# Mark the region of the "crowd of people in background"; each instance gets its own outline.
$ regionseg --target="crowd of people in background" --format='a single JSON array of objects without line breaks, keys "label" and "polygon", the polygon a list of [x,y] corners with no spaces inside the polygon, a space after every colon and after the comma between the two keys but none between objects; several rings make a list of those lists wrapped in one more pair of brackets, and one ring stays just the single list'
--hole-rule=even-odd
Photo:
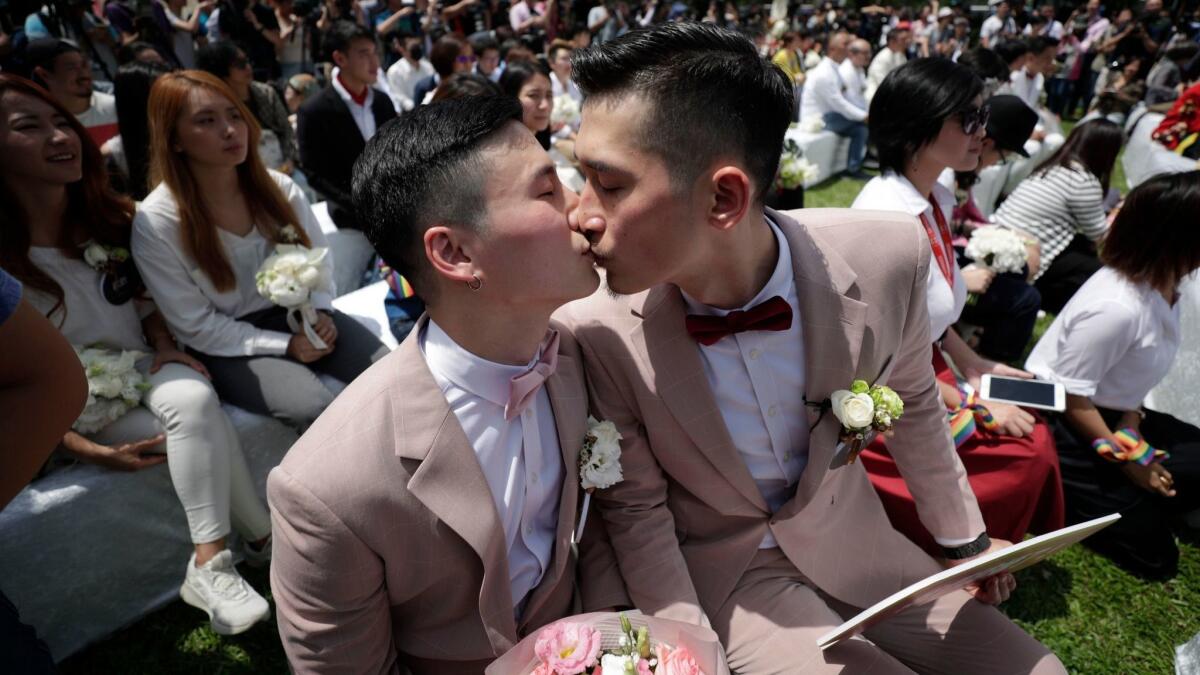
[{"label": "crowd of people in background", "polygon": [[[306,246],[325,241],[311,204],[324,201],[337,229],[366,230],[353,207],[351,177],[363,148],[380,129],[430,102],[474,96],[505,96],[521,104],[521,121],[549,153],[565,186],[584,185],[572,151],[583,97],[571,74],[573,53],[656,23],[697,20],[740,31],[787,76],[795,93],[794,124],[808,133],[827,131],[848,139],[847,177],[866,182],[854,207],[903,211],[920,219],[942,257],[931,267],[928,296],[933,358],[947,411],[981,419],[957,443],[992,534],[1013,540],[1135,505],[1136,517],[1098,537],[1096,546],[1131,571],[1159,579],[1177,573],[1172,517],[1200,508],[1198,460],[1182,450],[1158,465],[1097,466],[1090,440],[1139,426],[1148,442],[1169,449],[1200,444],[1200,430],[1140,406],[1142,397],[1162,378],[1179,343],[1176,287],[1200,262],[1196,236],[1163,232],[1162,209],[1192,220],[1200,205],[1195,173],[1152,181],[1121,203],[1112,178],[1132,115],[1148,110],[1166,114],[1153,137],[1164,148],[1191,159],[1200,156],[1200,4],[1149,0],[1114,9],[1100,3],[992,1],[986,13],[973,13],[968,3],[885,6],[839,2],[754,4],[608,0],[106,0],[32,0],[0,9],[0,263],[25,288],[26,298],[74,344],[103,343],[153,354],[145,412],[90,435],[68,432],[62,451],[81,460],[129,471],[167,461],[195,546],[182,595],[209,614],[219,632],[238,633],[267,616],[267,601],[238,575],[224,541],[236,528],[251,563],[269,557],[270,519],[252,487],[222,400],[306,430],[336,396],[322,376],[348,383],[387,351],[377,337],[318,297],[316,330],[328,346],[319,350],[255,289],[255,272],[289,227]],[[982,407],[975,398],[980,373],[1021,375],[1026,356],[1030,372],[1076,385],[1066,414],[1047,417],[1004,403]],[[863,456],[895,525],[919,544],[933,547],[882,439]],[[1030,253],[1023,273],[998,274],[973,264],[962,252],[973,229],[996,224],[1020,233]],[[402,340],[423,308],[399,271],[374,259],[358,276],[389,283],[388,310],[396,340]],[[131,250],[136,269],[96,268],[75,250],[89,241]],[[124,274],[144,285],[147,295],[121,297],[111,282]],[[1028,349],[1038,315],[1058,317],[1030,357]],[[1108,341],[1102,350],[1081,347],[1083,334]]]}]

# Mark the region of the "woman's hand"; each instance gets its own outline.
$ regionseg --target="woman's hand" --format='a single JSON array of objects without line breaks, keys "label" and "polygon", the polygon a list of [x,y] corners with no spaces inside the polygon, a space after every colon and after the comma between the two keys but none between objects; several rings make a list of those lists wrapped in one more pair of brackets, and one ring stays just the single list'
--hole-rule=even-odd
[{"label": "woman's hand", "polygon": [[973,360],[961,365],[963,374],[967,381],[976,391],[980,391],[980,384],[981,376],[985,374],[1026,379],[1034,379],[1033,374],[1004,364],[995,362],[981,357],[977,357]]},{"label": "woman's hand", "polygon": [[1037,419],[1030,413],[1015,405],[996,402],[984,404],[999,426],[998,431],[1002,434],[1018,438],[1031,436]]},{"label": "woman's hand", "polygon": [[965,280],[968,292],[980,295],[985,294],[996,276],[995,271],[989,268],[971,265],[961,270],[961,272]]},{"label": "woman's hand", "polygon": [[166,441],[164,434],[137,441],[109,446],[93,442],[74,432],[69,432],[62,442],[70,453],[84,461],[116,470],[130,472],[138,471],[167,461],[166,455],[161,453],[146,454]]},{"label": "woman's hand", "polygon": [[320,311],[314,329],[317,334],[328,346],[331,352],[338,336],[336,325],[333,320],[331,315],[323,311]]},{"label": "woman's hand", "polygon": [[211,376],[204,365],[198,360],[184,352],[174,348],[164,348],[156,351],[154,355],[154,360],[149,372],[152,374],[158,372],[166,363],[178,363],[189,367],[202,375],[206,378],[211,380]]},{"label": "woman's hand", "polygon": [[333,352],[332,346],[323,350],[315,348],[305,335],[301,334],[293,334],[287,348],[286,355],[301,363],[311,363]]},{"label": "woman's hand", "polygon": [[1176,491],[1173,486],[1173,478],[1169,471],[1160,463],[1156,463],[1145,466],[1132,462],[1127,462],[1121,465],[1121,469],[1135,485],[1149,492],[1166,497],[1176,497]]}]

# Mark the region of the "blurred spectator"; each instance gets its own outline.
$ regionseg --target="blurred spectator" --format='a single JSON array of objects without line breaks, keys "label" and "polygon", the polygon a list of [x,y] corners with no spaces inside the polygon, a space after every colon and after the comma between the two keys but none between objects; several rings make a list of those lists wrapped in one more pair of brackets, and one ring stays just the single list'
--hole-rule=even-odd
[{"label": "blurred spectator", "polygon": [[202,36],[201,15],[210,11],[216,6],[217,0],[206,0],[194,7],[188,19],[183,18],[187,4],[186,0],[167,0],[163,2],[156,0],[154,4],[159,8],[165,20],[168,40],[174,62],[186,69],[195,67],[195,40]]},{"label": "blurred spectator", "polygon": [[[494,82],[498,81],[502,72],[500,61],[500,47],[494,38],[485,34],[469,39],[473,52],[477,58],[475,69],[476,73]],[[553,46],[549,57],[553,60]],[[555,43],[563,42],[557,39]]]},{"label": "blurred spectator", "polygon": [[1151,69],[1146,79],[1146,92],[1145,99],[1148,105],[1155,105],[1174,102],[1183,91],[1184,80],[1183,69],[1200,52],[1200,46],[1195,43],[1178,43],[1168,48],[1164,56]]},{"label": "blurred spectator", "polygon": [[145,41],[137,40],[121,47],[118,51],[118,62],[123,65],[134,62],[168,64],[167,60],[155,45]]},{"label": "blurred spectator", "polygon": [[867,110],[860,108],[847,99],[839,68],[847,56],[847,44],[851,38],[847,33],[839,32],[829,37],[825,56],[819,64],[807,74],[806,88],[801,102],[800,121],[815,118],[821,119],[826,129],[850,139],[847,176],[863,179],[869,178],[862,170],[862,163],[865,157],[868,132],[867,125]]},{"label": "blurred spectator", "polygon": [[279,29],[280,44],[276,47],[276,55],[280,65],[281,77],[285,80],[304,71],[306,61],[308,33],[305,29],[304,20],[296,16],[294,0],[270,0]]},{"label": "blurred spectator", "polygon": [[523,110],[522,121],[534,134],[543,148],[550,148],[550,125],[553,106],[553,96],[549,69],[538,63],[517,62],[507,68],[498,85],[504,94],[514,98],[521,104]]},{"label": "blurred spectator", "polygon": [[470,43],[450,35],[440,38],[433,46],[430,56],[430,62],[435,72],[415,85],[413,99],[418,105],[427,101],[442,80],[456,73],[471,72],[477,60]]},{"label": "blurred spectator", "polygon": [[850,42],[847,49],[847,58],[839,65],[839,71],[845,86],[845,97],[851,103],[865,110],[869,107],[865,96],[867,75],[866,69],[871,59],[871,49],[869,43],[859,37]]},{"label": "blurred spectator", "polygon": [[288,119],[288,110],[274,87],[264,83],[255,81],[245,53],[232,42],[220,42],[202,47],[197,57],[197,67],[223,80],[240,100],[251,112],[262,129],[259,146],[259,155],[268,167],[290,174],[298,158],[298,152],[292,127]]},{"label": "blurred spectator", "polygon": [[320,92],[321,88],[314,75],[302,73],[291,78],[286,82],[284,98],[289,112],[289,122],[295,131],[297,124],[297,115],[299,110],[305,102]]},{"label": "blurred spectator", "polygon": [[48,4],[38,11],[29,14],[24,21],[25,38],[30,41],[45,38],[56,38],[69,40],[78,46],[91,60],[95,76],[99,79],[110,81],[115,77],[118,66],[114,45],[114,39],[107,21],[93,13],[91,0],[69,0],[62,5]]},{"label": "blurred spectator", "polygon": [[283,44],[280,34],[280,27],[273,10],[255,0],[220,0],[219,26],[223,38],[234,42],[244,50],[249,59],[255,80],[264,81],[275,79],[280,76],[280,68],[276,53],[277,47]]},{"label": "blurred spectator", "polygon": [[434,75],[434,69],[430,61],[424,58],[424,41],[419,36],[401,31],[398,37],[402,57],[387,70],[387,76],[396,109],[402,111],[412,110],[418,102],[415,98],[415,89],[420,82]]},{"label": "blurred spectator", "polygon": [[1097,117],[1103,117],[1119,125],[1123,125],[1134,106],[1145,97],[1146,86],[1140,75],[1143,69],[1141,58],[1133,58],[1121,65],[1120,74],[1116,79],[1110,79],[1103,90],[1097,93],[1091,110],[1080,122],[1088,121]]},{"label": "blurred spectator", "polygon": [[119,121],[118,128],[120,133],[107,141],[102,147],[102,153],[107,157],[110,174],[119,181],[120,191],[138,200],[144,199],[152,186],[148,185],[149,165],[149,135],[147,111],[150,90],[154,82],[162,75],[170,71],[169,67],[160,63],[145,63],[136,61],[120,67],[115,80],[114,96]]},{"label": "blurred spectator", "polygon": [[34,81],[46,88],[55,100],[74,115],[86,129],[97,145],[101,145],[118,133],[118,122],[114,96],[93,90],[92,71],[87,57],[74,45],[63,40],[53,39],[31,41],[26,47],[25,59]]},{"label": "blurred spectator", "polygon": [[551,71],[550,76],[554,97],[568,95],[578,103],[582,103],[582,94],[571,76],[571,56],[573,49],[571,43],[561,40],[555,40],[549,50],[549,63]]},{"label": "blurred spectator", "polygon": [[911,30],[908,23],[900,23],[888,33],[886,47],[878,52],[872,60],[867,71],[865,98],[869,104],[875,92],[889,74],[907,62],[907,53],[911,36]]},{"label": "blurred spectator", "polygon": [[329,85],[302,106],[299,113],[297,134],[301,163],[310,185],[328,200],[330,215],[339,227],[358,229],[351,206],[350,193],[350,178],[353,166],[366,143],[380,126],[397,115],[391,100],[379,93],[371,85],[376,81],[379,64],[375,41],[371,32],[354,23],[345,21],[336,23],[324,40],[338,69]]},{"label": "blurred spectator", "polygon": [[117,43],[119,47],[139,39],[139,33],[135,25],[137,14],[135,8],[123,0],[106,0],[104,7],[104,15],[111,27],[118,37]]},{"label": "blurred spectator", "polygon": [[1039,10],[1037,17],[1041,19],[1036,28],[1033,20],[1025,27],[1023,34],[1027,36],[1042,36],[1058,40],[1062,40],[1065,32],[1063,24],[1056,19],[1056,11],[1053,3],[1042,4]]},{"label": "blurred spectator", "polygon": [[993,47],[1000,41],[1013,39],[1019,35],[1018,27],[1013,17],[1009,0],[1001,0],[996,6],[995,13],[987,18],[982,24],[980,30],[980,44],[985,47]]}]

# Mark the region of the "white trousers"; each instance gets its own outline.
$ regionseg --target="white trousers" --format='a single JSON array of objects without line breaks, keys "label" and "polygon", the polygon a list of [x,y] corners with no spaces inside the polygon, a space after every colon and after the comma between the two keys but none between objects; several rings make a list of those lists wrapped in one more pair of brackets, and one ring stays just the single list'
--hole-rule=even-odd
[{"label": "white trousers", "polygon": [[171,362],[152,375],[148,371],[150,360],[145,358],[138,365],[151,386],[142,404],[88,438],[106,445],[134,442],[165,433],[167,462],[173,485],[186,514],[192,542],[196,544],[212,542],[227,536],[233,526],[246,540],[255,541],[270,534],[269,513],[255,491],[239,439],[210,382],[192,368]]}]

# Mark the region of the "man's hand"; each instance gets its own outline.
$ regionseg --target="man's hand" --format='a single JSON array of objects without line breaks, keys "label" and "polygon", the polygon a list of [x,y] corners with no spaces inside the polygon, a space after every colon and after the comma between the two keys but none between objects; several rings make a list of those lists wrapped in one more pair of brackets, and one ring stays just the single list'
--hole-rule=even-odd
[{"label": "man's hand", "polygon": [[999,426],[998,430],[1001,434],[1018,438],[1030,436],[1033,431],[1036,421],[1032,414],[1015,405],[996,402],[984,404]]},{"label": "man's hand", "polygon": [[[1009,599],[1017,584],[1014,576],[1008,572],[1003,572],[967,585],[963,588],[978,600],[986,604],[997,605]],[[952,568],[974,560],[981,556],[1013,546],[1011,542],[999,539],[991,539],[991,545],[987,550],[971,558],[960,560],[943,560],[943,564],[948,568]]]},{"label": "man's hand", "polygon": [[1135,485],[1149,492],[1166,497],[1174,497],[1177,493],[1173,486],[1173,478],[1170,472],[1160,463],[1155,463],[1148,466],[1143,466],[1134,462],[1127,462],[1121,465],[1121,469]]},{"label": "man's hand", "polygon": [[980,382],[982,374],[987,374],[1025,379],[1033,379],[1033,375],[1029,372],[983,358],[978,358],[973,361],[962,365],[963,374],[967,381],[976,391],[980,391]]}]

